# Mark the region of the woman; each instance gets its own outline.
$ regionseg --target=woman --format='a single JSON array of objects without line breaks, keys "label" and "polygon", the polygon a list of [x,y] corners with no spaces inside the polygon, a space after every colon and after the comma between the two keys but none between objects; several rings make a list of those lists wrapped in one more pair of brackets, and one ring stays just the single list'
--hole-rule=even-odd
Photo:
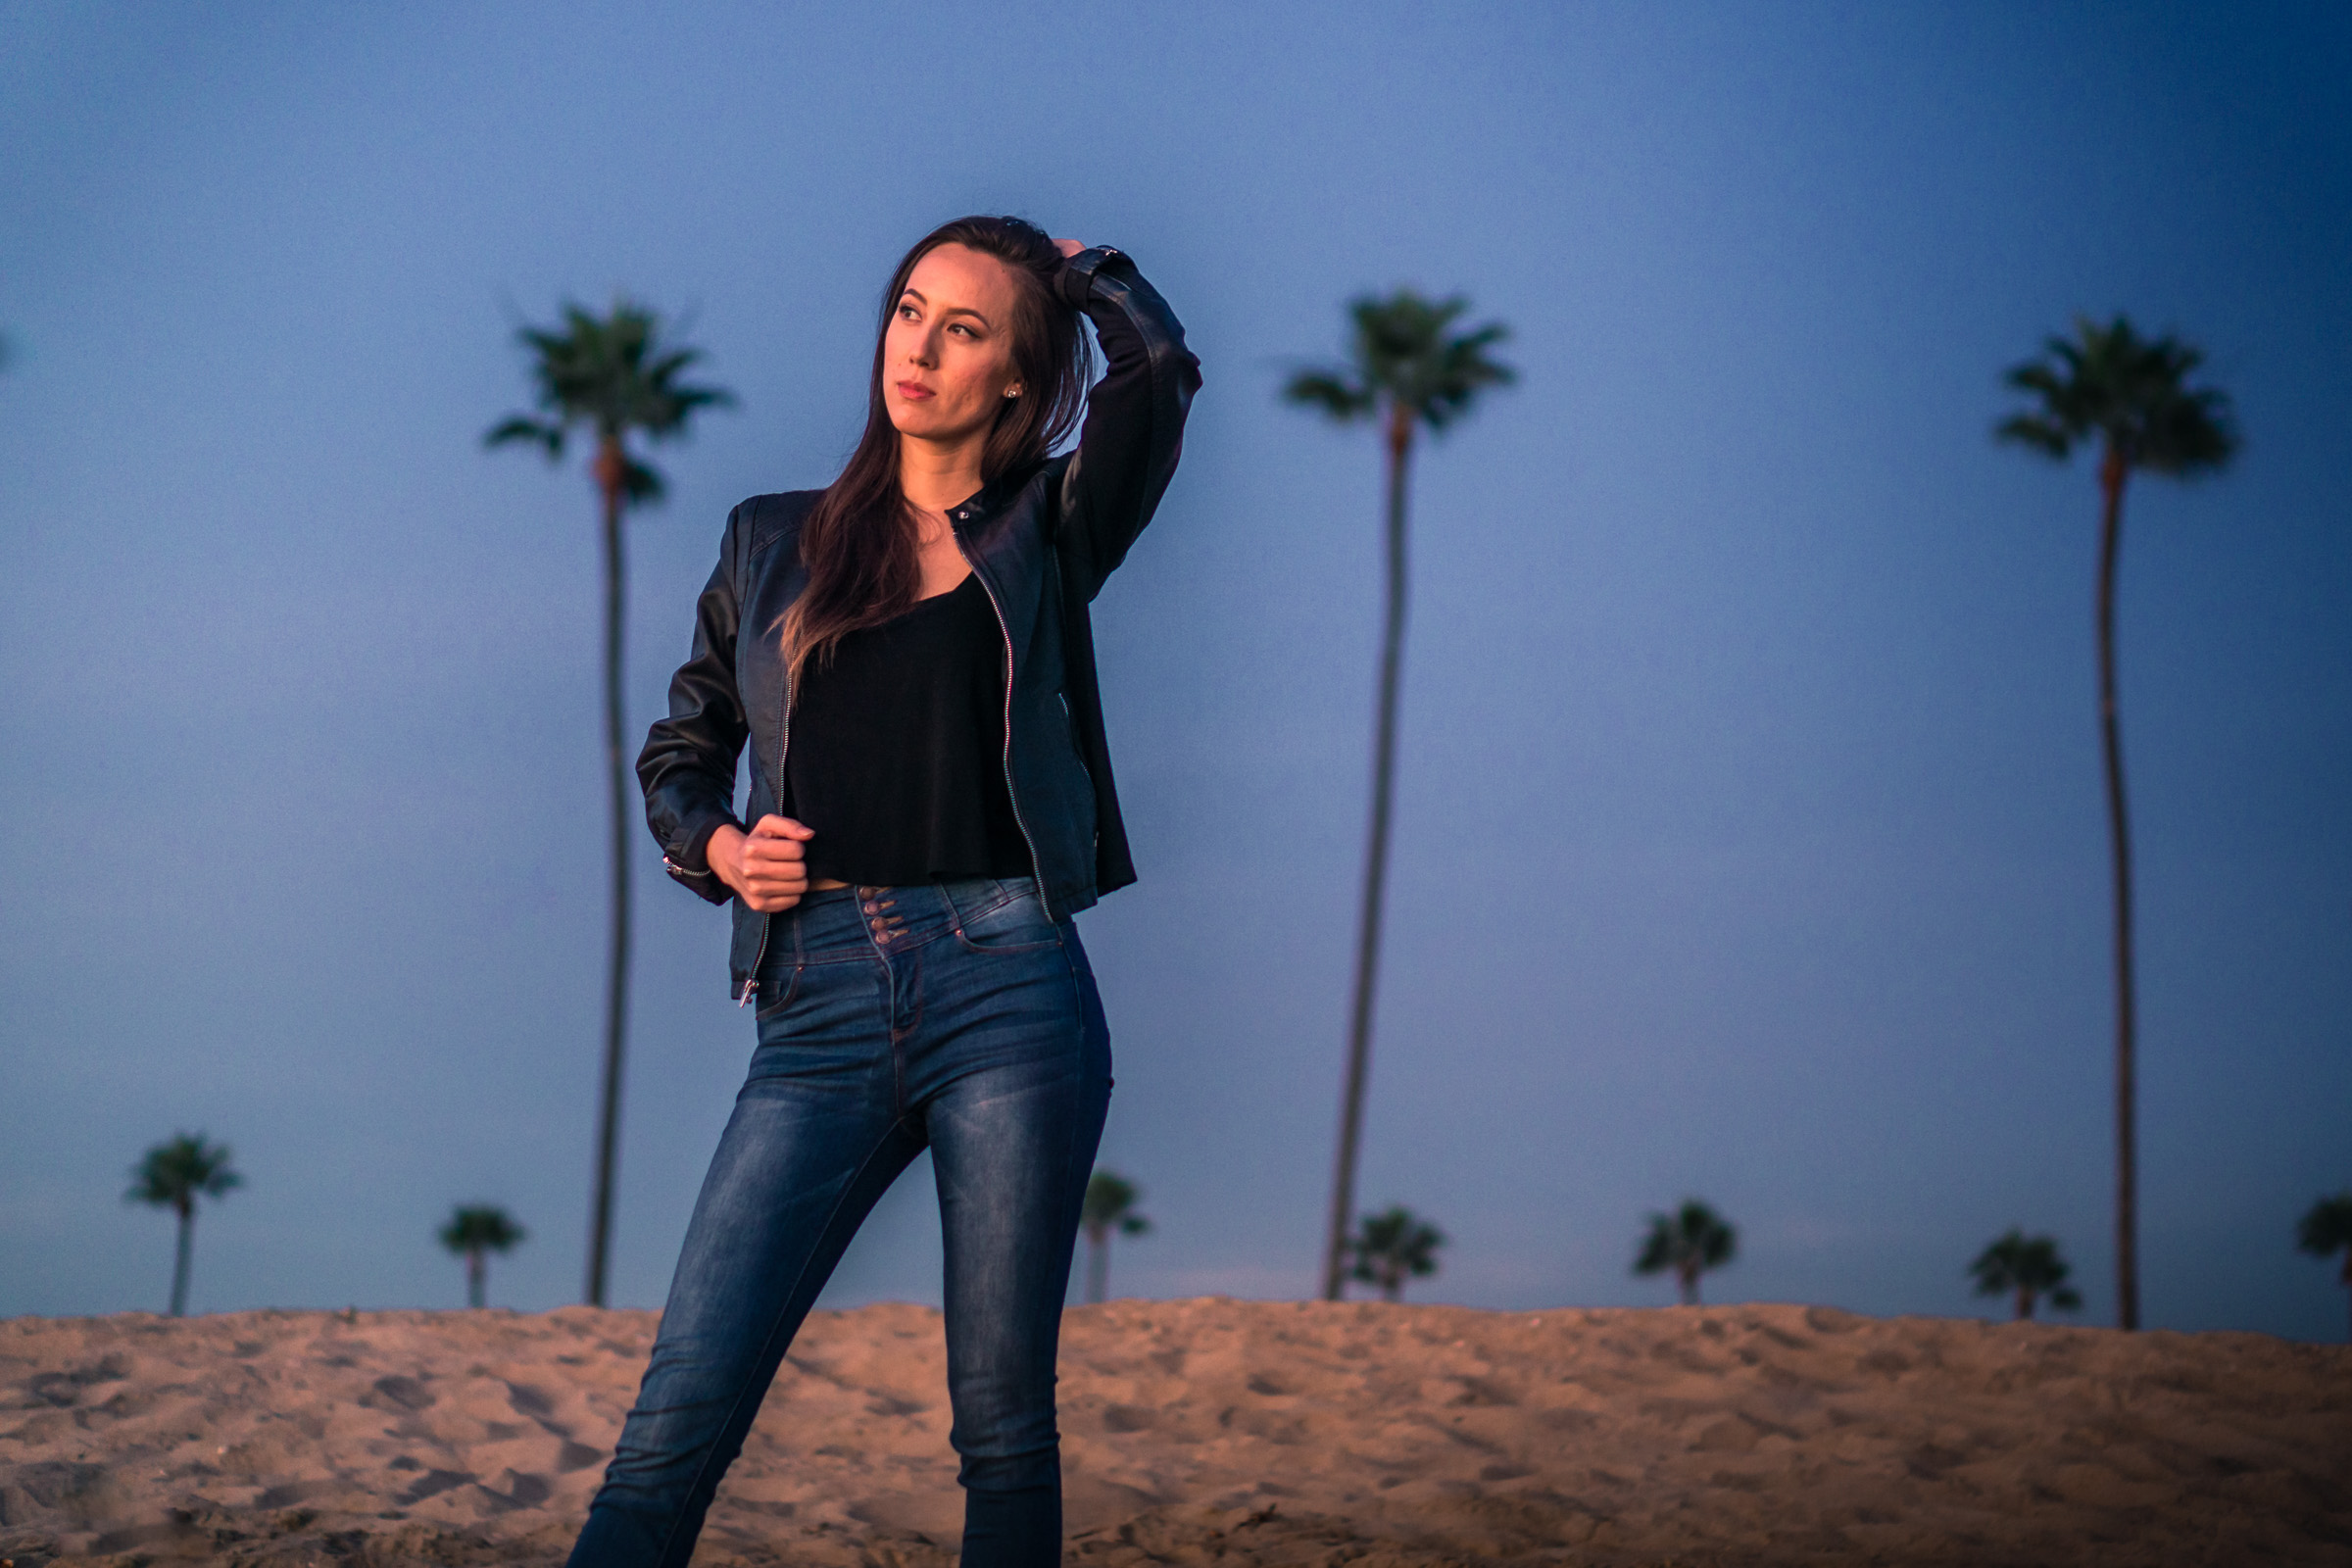
[{"label": "woman", "polygon": [[[1057,240],[1015,219],[967,218],[940,227],[906,254],[886,291],[863,439],[829,489],[754,498],[735,509],[699,609],[694,646],[638,763],[651,824],[672,876],[711,902],[734,904],[733,995],[757,1010],[757,1052],[697,1203],[640,1394],[570,1562],[682,1565],[793,1336],[864,1215],[919,1152],[932,1150],[943,1224],[949,1382],[966,1508],[965,1564],[1058,1562],[1062,1536],[1054,1386],[1058,1324],[1079,1215],[1111,1087],[1107,1025],[1070,916],[1134,878],[1108,766],[1087,607],[1151,516],[1172,473],[1199,368],[1168,307],[1118,251]],[[1080,311],[1093,320],[1107,364],[1090,395]],[[737,760],[753,750],[746,816],[731,811]],[[1084,409],[1076,452],[1054,457]]]}]

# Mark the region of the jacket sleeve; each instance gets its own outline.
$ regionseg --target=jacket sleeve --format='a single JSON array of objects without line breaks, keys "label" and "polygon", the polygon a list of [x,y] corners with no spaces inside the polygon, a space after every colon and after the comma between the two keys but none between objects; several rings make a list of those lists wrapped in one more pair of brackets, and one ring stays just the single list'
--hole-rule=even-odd
[{"label": "jacket sleeve", "polygon": [[1200,380],[1198,359],[1185,346],[1183,328],[1168,306],[1124,254],[1105,247],[1088,250],[1072,258],[1057,277],[1062,297],[1094,321],[1105,361],[1105,373],[1090,392],[1079,448],[1063,474],[1056,538],[1067,580],[1083,602],[1092,601],[1151,518],[1177,466],[1188,409]]},{"label": "jacket sleeve", "polygon": [[737,822],[731,807],[737,761],[748,735],[735,670],[741,555],[748,525],[741,506],[729,517],[718,563],[698,601],[692,653],[669,682],[669,714],[652,725],[637,763],[649,827],[663,851],[665,868],[674,879],[712,904],[727,904],[734,895],[708,865],[707,848],[717,827]]}]

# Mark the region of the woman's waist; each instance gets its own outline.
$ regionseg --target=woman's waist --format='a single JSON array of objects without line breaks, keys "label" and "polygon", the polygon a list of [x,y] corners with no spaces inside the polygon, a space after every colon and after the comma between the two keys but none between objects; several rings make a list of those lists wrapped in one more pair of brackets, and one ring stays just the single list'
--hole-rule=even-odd
[{"label": "woman's waist", "polygon": [[1037,899],[1035,879],[1024,876],[1011,878],[971,877],[904,885],[840,884],[822,888],[813,885],[792,909],[777,914],[762,967],[890,956],[950,935],[1019,899]]}]

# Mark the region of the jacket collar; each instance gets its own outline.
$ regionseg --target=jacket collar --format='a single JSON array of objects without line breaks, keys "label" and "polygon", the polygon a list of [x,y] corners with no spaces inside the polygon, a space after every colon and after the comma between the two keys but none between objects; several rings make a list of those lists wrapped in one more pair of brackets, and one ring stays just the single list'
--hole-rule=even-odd
[{"label": "jacket collar", "polygon": [[1008,469],[984,485],[981,490],[950,510],[948,514],[952,524],[960,531],[982,524],[1019,494],[1036,474],[1041,465],[1024,465]]}]

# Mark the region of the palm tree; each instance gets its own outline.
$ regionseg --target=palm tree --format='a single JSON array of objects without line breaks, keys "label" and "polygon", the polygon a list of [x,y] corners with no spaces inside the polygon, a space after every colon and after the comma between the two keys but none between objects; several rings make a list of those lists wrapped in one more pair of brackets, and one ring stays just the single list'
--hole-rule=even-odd
[{"label": "palm tree", "polygon": [[485,1305],[487,1253],[505,1253],[527,1238],[527,1233],[501,1207],[486,1204],[461,1205],[454,1207],[450,1220],[437,1231],[438,1239],[447,1250],[464,1257],[466,1268],[469,1307],[478,1309]]},{"label": "palm tree", "polygon": [[198,1197],[220,1199],[243,1183],[243,1176],[229,1166],[233,1152],[226,1146],[209,1144],[202,1132],[191,1136],[183,1132],[167,1142],[151,1147],[132,1169],[133,1183],[124,1195],[125,1200],[173,1209],[178,1222],[169,1315],[184,1316],[191,1260],[193,1224]]},{"label": "palm tree", "polygon": [[1152,1230],[1152,1221],[1134,1210],[1142,1192],[1133,1182],[1109,1170],[1098,1168],[1092,1175],[1083,1199],[1081,1222],[1089,1244],[1087,1301],[1098,1304],[1106,1299],[1109,1244],[1112,1233],[1138,1237]]},{"label": "palm tree", "polygon": [[2298,1228],[2298,1250],[2325,1259],[2341,1250],[2346,1256],[2338,1280],[2352,1290],[2352,1189],[2334,1196],[2319,1200],[2303,1217]]},{"label": "palm tree", "polygon": [[1346,1240],[1351,1263],[1348,1278],[1380,1287],[1385,1300],[1398,1302],[1406,1279],[1436,1275],[1439,1265],[1434,1254],[1447,1240],[1439,1230],[1399,1204],[1376,1215],[1364,1215],[1360,1229]]},{"label": "palm tree", "polygon": [[2097,438],[2102,509],[2096,612],[2100,719],[2113,863],[2114,981],[2116,996],[2117,1254],[2119,1325],[2130,1331],[2139,1325],[2136,1256],[2134,1093],[2135,1003],[2130,845],[2120,737],[2114,648],[2115,595],[2124,493],[2132,470],[2188,478],[2224,467],[2239,445],[2226,393],[2186,385],[2204,355],[2168,334],[2144,341],[2120,314],[2106,326],[2079,318],[2075,340],[2051,336],[2042,358],[2019,365],[2006,373],[2007,384],[2034,397],[2036,407],[2004,419],[1995,435],[2064,462],[2080,444]]},{"label": "palm tree", "polygon": [[2072,1268],[2061,1256],[2055,1239],[2047,1236],[2028,1238],[2016,1227],[1989,1245],[1969,1268],[1979,1296],[2013,1296],[2016,1320],[2031,1320],[2037,1299],[2046,1295],[2053,1308],[2070,1311],[2081,1309],[2082,1297],[2066,1283]]},{"label": "palm tree", "polygon": [[536,405],[546,416],[511,416],[485,434],[486,446],[525,442],[543,447],[551,462],[561,458],[573,424],[589,426],[596,444],[589,469],[601,495],[604,609],[604,708],[611,813],[611,936],[596,1176],[586,1291],[589,1305],[604,1304],[615,1157],[630,949],[628,851],[629,793],[624,756],[621,689],[624,576],[620,523],[624,509],[658,500],[665,488],[659,472],[629,455],[627,437],[637,430],[656,443],[683,435],[696,409],[734,402],[723,389],[686,385],[678,377],[701,354],[665,343],[656,315],[622,299],[601,319],[575,304],[565,304],[563,331],[522,326],[516,337],[531,354]]},{"label": "palm tree", "polygon": [[1391,821],[1395,751],[1406,608],[1408,465],[1417,426],[1439,432],[1467,413],[1485,387],[1512,383],[1515,370],[1489,358],[1487,350],[1508,337],[1508,327],[1495,321],[1456,334],[1452,324],[1469,307],[1460,295],[1434,304],[1402,288],[1386,300],[1359,296],[1348,308],[1354,325],[1350,357],[1346,365],[1298,371],[1284,386],[1285,401],[1320,410],[1341,423],[1375,417],[1383,427],[1386,455],[1386,592],[1373,763],[1372,795],[1348,1027],[1348,1052],[1337,1167],[1327,1231],[1323,1294],[1328,1300],[1341,1298],[1366,1083]]},{"label": "palm tree", "polygon": [[1736,1251],[1736,1229],[1702,1200],[1688,1198],[1673,1214],[1652,1211],[1643,1244],[1632,1270],[1638,1277],[1671,1271],[1677,1278],[1683,1305],[1700,1305],[1700,1280],[1702,1273],[1733,1261]]}]

